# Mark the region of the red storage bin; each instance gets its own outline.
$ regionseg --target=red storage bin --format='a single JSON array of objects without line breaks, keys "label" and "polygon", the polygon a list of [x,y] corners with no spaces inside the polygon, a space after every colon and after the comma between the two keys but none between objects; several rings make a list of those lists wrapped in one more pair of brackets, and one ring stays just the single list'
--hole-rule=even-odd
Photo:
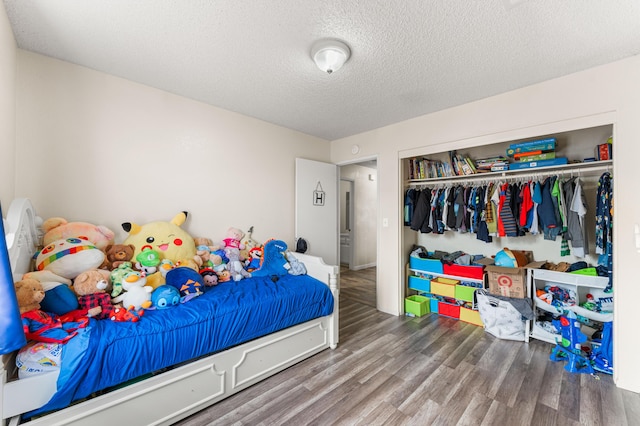
[{"label": "red storage bin", "polygon": [[463,277],[480,280],[483,279],[484,269],[484,265],[472,265],[468,266],[460,265],[453,263],[444,263],[443,268],[444,274],[451,275],[459,277]]},{"label": "red storage bin", "polygon": [[443,302],[438,302],[438,314],[441,315],[457,319],[461,318],[460,317],[460,306],[456,304],[451,304]]}]

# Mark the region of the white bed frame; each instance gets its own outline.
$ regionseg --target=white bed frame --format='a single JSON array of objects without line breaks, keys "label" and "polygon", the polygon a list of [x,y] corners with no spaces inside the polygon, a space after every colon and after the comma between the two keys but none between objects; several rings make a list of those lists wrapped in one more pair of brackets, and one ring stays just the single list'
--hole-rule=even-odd
[{"label": "white bed frame", "polygon": [[[334,314],[303,323],[226,350],[95,398],[80,403],[30,421],[29,425],[112,425],[117,424],[138,425],[170,425],[289,367],[327,348],[335,349],[338,343],[339,281],[339,267],[324,264],[321,258],[296,253],[296,257],[304,263],[309,274],[330,287],[334,297]],[[3,426],[20,424],[20,414],[42,407],[55,392],[57,373],[48,373],[25,379],[16,379],[14,356],[5,355],[0,366],[0,412]],[[6,237],[14,279],[20,279],[23,273],[30,269],[31,258],[37,247],[41,221],[28,199],[15,199],[7,210],[5,226]]]}]

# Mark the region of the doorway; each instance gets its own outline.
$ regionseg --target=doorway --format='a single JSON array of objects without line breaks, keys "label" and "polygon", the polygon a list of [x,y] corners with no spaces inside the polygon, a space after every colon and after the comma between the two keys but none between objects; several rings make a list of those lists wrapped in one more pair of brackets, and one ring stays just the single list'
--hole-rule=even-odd
[{"label": "doorway", "polygon": [[378,195],[377,160],[373,159],[339,166],[339,227],[340,253],[339,257],[342,277],[341,282],[341,293],[349,294],[351,284],[356,288],[352,289],[362,296],[368,294],[367,299],[375,306],[375,297],[377,290],[376,276],[377,256]]}]

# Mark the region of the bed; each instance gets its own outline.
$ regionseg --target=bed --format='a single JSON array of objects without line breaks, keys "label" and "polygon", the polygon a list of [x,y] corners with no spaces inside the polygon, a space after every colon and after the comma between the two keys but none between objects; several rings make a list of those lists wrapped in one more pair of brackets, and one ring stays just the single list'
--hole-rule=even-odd
[{"label": "bed", "polygon": [[[321,258],[295,253],[308,270],[306,275],[286,275],[275,281],[268,277],[252,277],[227,285],[220,284],[201,296],[174,308],[147,312],[138,323],[117,323],[106,320],[91,320],[91,325],[67,344],[69,357],[64,357],[61,372],[46,373],[23,379],[16,379],[14,354],[4,355],[1,367],[0,410],[4,424],[19,424],[27,418],[30,425],[75,424],[110,425],[119,423],[149,425],[171,424],[211,405],[327,348],[335,349],[338,342],[338,303],[339,281],[338,267],[324,264]],[[15,199],[7,210],[5,231],[11,269],[15,280],[30,268],[31,260],[39,241],[39,218],[28,199]],[[254,319],[263,316],[270,318],[267,322]]]}]

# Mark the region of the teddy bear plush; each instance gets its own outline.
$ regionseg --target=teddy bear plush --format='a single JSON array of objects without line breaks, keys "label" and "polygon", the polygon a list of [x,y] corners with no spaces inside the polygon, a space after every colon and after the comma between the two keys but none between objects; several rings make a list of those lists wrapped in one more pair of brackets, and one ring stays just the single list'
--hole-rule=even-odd
[{"label": "teddy bear plush", "polygon": [[71,288],[72,280],[57,275],[50,271],[44,270],[42,271],[31,271],[24,274],[21,279],[32,278],[38,280],[42,285],[45,292],[45,297],[40,303],[42,310],[59,315],[65,314],[79,308],[77,297]]},{"label": "teddy bear plush", "polygon": [[131,262],[135,251],[135,247],[131,244],[110,244],[105,247],[104,251],[106,256],[106,260],[103,265],[103,269],[107,269],[111,271],[117,268],[121,264],[125,262]]},{"label": "teddy bear plush", "polygon": [[214,268],[223,264],[223,259],[218,253],[221,249],[219,245],[214,245],[212,239],[201,237],[195,237],[194,241],[196,245],[196,255],[194,259],[200,269]]},{"label": "teddy bear plush", "polygon": [[38,280],[31,278],[27,278],[14,283],[14,287],[21,316],[24,332],[27,339],[48,343],[65,343],[77,334],[77,329],[86,327],[89,320],[85,312],[78,310],[70,312],[62,316],[42,311],[40,303],[45,298],[45,292],[41,284]]},{"label": "teddy bear plush", "polygon": [[244,232],[237,228],[231,227],[227,230],[226,237],[222,240],[223,249],[228,247],[233,248],[240,250],[245,248],[245,246],[242,242],[242,238],[244,237]]},{"label": "teddy bear plush", "polygon": [[78,301],[81,308],[87,310],[89,317],[93,317],[97,319],[102,319],[111,318],[114,314],[115,307],[111,304],[111,297],[106,291],[109,284],[109,272],[97,269],[93,269],[79,274],[74,281],[74,290],[78,296]]},{"label": "teddy bear plush", "polygon": [[59,239],[76,238],[84,238],[91,242],[99,249],[103,249],[114,242],[115,233],[107,227],[100,225],[96,225],[84,222],[69,222],[65,219],[60,217],[52,217],[43,222],[42,229],[44,233],[43,240],[43,245],[47,245]]}]

